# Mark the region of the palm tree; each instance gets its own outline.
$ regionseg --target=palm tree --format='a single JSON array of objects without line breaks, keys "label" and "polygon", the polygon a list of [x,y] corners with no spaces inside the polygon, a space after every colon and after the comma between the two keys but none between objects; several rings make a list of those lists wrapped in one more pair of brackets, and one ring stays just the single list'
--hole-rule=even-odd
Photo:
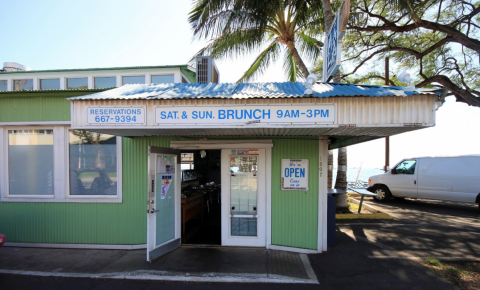
[{"label": "palm tree", "polygon": [[[347,147],[342,147],[338,149],[338,158],[337,173],[335,185],[335,188],[345,190],[347,189]],[[348,197],[347,194],[336,194],[336,207],[337,211],[348,211],[348,205],[347,201]]]},{"label": "palm tree", "polygon": [[237,82],[245,82],[253,79],[260,74],[265,72],[271,63],[277,60],[283,53],[283,65],[289,81],[296,81],[297,77],[307,78],[309,71],[302,58],[310,60],[314,60],[321,56],[322,42],[317,39],[324,30],[321,1],[309,0],[275,0],[269,1],[247,0],[238,1],[214,0],[195,0],[193,8],[189,15],[189,20],[196,39],[209,39],[209,43],[196,54],[199,55],[210,55],[214,58],[234,57],[260,51],[258,56]]}]

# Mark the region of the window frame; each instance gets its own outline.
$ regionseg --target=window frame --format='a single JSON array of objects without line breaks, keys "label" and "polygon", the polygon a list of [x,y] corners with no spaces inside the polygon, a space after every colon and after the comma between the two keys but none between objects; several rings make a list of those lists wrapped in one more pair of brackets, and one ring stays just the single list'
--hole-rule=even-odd
[{"label": "window frame", "polygon": [[[111,88],[115,88],[117,84],[117,76],[93,76],[92,79],[92,87],[93,89],[97,89],[96,84],[96,80],[94,79],[99,78],[114,78],[115,82],[115,85],[112,87],[108,87]],[[102,89],[109,89],[107,88],[99,88]],[[122,81],[123,83],[123,78]]]},{"label": "window frame", "polygon": [[31,80],[32,82],[32,89],[31,91],[35,90],[35,79],[33,78],[29,79],[12,79],[12,91],[27,91],[27,92],[31,90],[15,90],[15,82],[18,81],[27,81]]},{"label": "window frame", "polygon": [[68,80],[71,79],[86,79],[87,81],[87,89],[90,89],[89,77],[87,76],[67,76],[65,77],[64,78],[64,89],[62,90],[82,90],[84,89],[75,88],[69,89],[68,86]]},{"label": "window frame", "polygon": [[0,90],[0,92],[5,92],[9,90],[9,81],[10,83],[9,79],[0,79],[0,82],[5,81],[6,83],[6,85],[5,90]]},{"label": "window frame", "polygon": [[114,196],[110,195],[70,195],[70,161],[69,148],[70,150],[69,141],[69,130],[71,129],[70,127],[66,129],[65,143],[66,153],[65,159],[66,161],[65,193],[65,198],[72,201],[85,202],[122,202],[122,155],[121,142],[122,138],[119,136],[115,136],[116,138],[117,170],[117,195]]},{"label": "window frame", "polygon": [[[122,136],[116,136],[117,168],[117,195],[113,196],[95,195],[84,196],[70,195],[69,170],[69,135],[70,125],[60,125],[50,122],[35,122],[35,125],[27,124],[0,126],[0,155],[1,159],[5,161],[0,164],[0,202],[69,202],[92,203],[122,203],[123,199],[122,194],[122,148],[121,144],[122,140]],[[53,136],[54,140],[53,147],[54,152],[53,156],[54,172],[54,195],[9,195],[8,162],[8,130],[30,130],[53,130]]]},{"label": "window frame", "polygon": [[121,75],[121,82],[122,86],[125,85],[124,81],[124,77],[144,77],[144,82],[142,83],[136,83],[139,84],[146,84],[147,82],[147,75],[143,74],[144,75]]},{"label": "window frame", "polygon": [[[61,82],[62,82],[60,77],[52,77],[50,78],[38,78],[37,90],[61,90]],[[57,89],[43,89],[41,85],[41,81],[44,80],[56,80],[58,79],[59,81],[59,88]]]},{"label": "window frame", "polygon": [[[151,74],[150,77],[150,83],[154,84],[152,83],[155,83],[153,81],[153,77],[158,76],[172,76],[173,78],[173,82],[171,83],[175,83],[175,75],[174,73],[170,73],[168,74]],[[169,84],[167,83],[162,83],[165,84]]]}]

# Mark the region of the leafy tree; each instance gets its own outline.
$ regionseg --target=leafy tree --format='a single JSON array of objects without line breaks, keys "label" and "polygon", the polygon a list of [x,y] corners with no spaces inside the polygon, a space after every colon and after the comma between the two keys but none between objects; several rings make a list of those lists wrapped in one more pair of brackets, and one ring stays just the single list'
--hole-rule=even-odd
[{"label": "leafy tree", "polygon": [[[341,79],[350,83],[385,83],[383,71],[383,58],[389,56],[397,70],[408,70],[414,79],[413,84],[417,87],[443,87],[448,89],[456,98],[458,102],[463,102],[475,106],[480,106],[480,40],[480,1],[476,0],[390,0],[392,1],[355,0],[349,21],[348,30],[343,42],[344,62]],[[387,81],[392,85],[402,85],[393,77]]]},{"label": "leafy tree", "polygon": [[200,50],[196,55],[210,55],[216,59],[221,58],[240,56],[256,52],[260,52],[249,68],[237,82],[243,82],[251,80],[260,74],[265,72],[271,63],[283,56],[283,65],[287,76],[290,81],[296,81],[297,77],[306,77],[310,74],[305,64],[304,59],[312,61],[320,57],[323,44],[319,39],[323,30],[323,16],[321,2],[313,0],[275,0],[269,1],[247,0],[195,0],[193,8],[189,15],[189,19],[195,38],[209,40],[208,45]]}]

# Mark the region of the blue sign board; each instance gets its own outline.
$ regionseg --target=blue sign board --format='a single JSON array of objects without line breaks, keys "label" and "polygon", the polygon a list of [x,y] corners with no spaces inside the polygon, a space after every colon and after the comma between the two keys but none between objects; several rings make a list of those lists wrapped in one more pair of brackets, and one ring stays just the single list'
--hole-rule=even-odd
[{"label": "blue sign board", "polygon": [[323,68],[323,82],[327,82],[330,77],[334,75],[339,68],[341,64],[341,47],[343,35],[345,34],[346,28],[346,22],[348,19],[350,12],[350,0],[345,0],[342,4],[339,10],[332,23],[330,30],[325,38],[324,45],[324,52],[323,57],[324,61]]}]

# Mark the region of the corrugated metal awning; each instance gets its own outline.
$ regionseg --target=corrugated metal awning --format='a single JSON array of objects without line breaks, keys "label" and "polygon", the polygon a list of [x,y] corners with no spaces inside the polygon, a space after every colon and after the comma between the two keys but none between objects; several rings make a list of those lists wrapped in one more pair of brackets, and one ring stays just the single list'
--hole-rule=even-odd
[{"label": "corrugated metal awning", "polygon": [[125,85],[121,87],[110,90],[89,95],[70,98],[70,100],[124,100],[157,99],[184,99],[207,98],[242,99],[249,98],[293,98],[312,97],[316,98],[333,97],[383,97],[392,96],[405,97],[413,95],[426,94],[442,94],[439,91],[427,89],[416,89],[413,91],[405,91],[404,87],[386,86],[345,84],[329,83],[317,83],[311,89],[315,92],[310,95],[305,95],[304,92],[306,88],[304,83],[294,82],[282,82],[278,83],[220,83],[198,84],[173,83],[171,84],[137,84]]}]

